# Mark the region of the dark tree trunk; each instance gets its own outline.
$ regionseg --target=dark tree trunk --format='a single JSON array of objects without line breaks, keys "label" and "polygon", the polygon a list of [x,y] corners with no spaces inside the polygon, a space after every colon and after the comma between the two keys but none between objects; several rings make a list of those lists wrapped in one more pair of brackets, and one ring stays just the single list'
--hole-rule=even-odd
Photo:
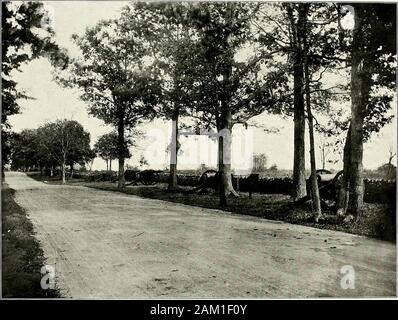
[{"label": "dark tree trunk", "polygon": [[170,147],[170,170],[168,186],[168,190],[171,191],[175,191],[179,189],[178,186],[177,165],[179,145],[178,134],[178,126],[179,112],[180,111],[176,110],[172,118],[172,137]]},{"label": "dark tree trunk", "polygon": [[[293,176],[293,200],[296,201],[306,196],[305,158],[305,116],[304,93],[304,77],[302,43],[302,39],[304,32],[302,19],[299,19],[297,25],[291,25],[292,29],[295,29],[294,58],[294,68],[293,72],[294,90],[294,153]],[[291,23],[294,24],[293,20]]]},{"label": "dark tree trunk", "polygon": [[[306,33],[305,31],[303,35],[304,49],[304,60],[305,82],[306,104],[308,120],[308,126],[310,142],[310,154],[311,176],[310,178],[311,182],[311,189],[312,207],[314,214],[314,219],[317,223],[322,213],[321,211],[321,207],[320,196],[318,186],[315,153],[314,131],[312,111],[311,111],[310,88],[309,61],[308,63],[308,47]],[[308,4],[303,4],[300,14],[305,21],[307,20]]]},{"label": "dark tree trunk", "polygon": [[106,170],[109,171],[108,159],[105,159],[106,165]]},{"label": "dark tree trunk", "polygon": [[232,143],[231,139],[232,127],[232,117],[231,113],[228,109],[226,112],[221,115],[220,124],[218,130],[219,137],[218,140],[218,167],[220,182],[219,190],[220,196],[220,203],[226,203],[226,196],[230,195],[239,196],[237,192],[234,190],[232,182],[231,157],[231,149]]},{"label": "dark tree trunk", "polygon": [[351,167],[350,162],[350,158],[351,150],[350,152],[351,144],[351,124],[348,130],[347,136],[344,148],[343,161],[343,174],[341,180],[337,202],[337,214],[341,216],[346,215],[348,208],[349,197],[349,193],[350,167]]},{"label": "dark tree trunk", "polygon": [[64,161],[61,166],[61,170],[62,184],[65,184],[66,182],[66,165]]},{"label": "dark tree trunk", "polygon": [[125,186],[124,168],[125,160],[125,147],[124,130],[125,132],[124,125],[124,114],[123,116],[119,116],[118,125],[117,132],[118,130],[118,162],[119,166],[118,173],[118,188],[124,188]]},{"label": "dark tree trunk", "polygon": [[74,167],[72,163],[70,166],[70,172],[69,179],[72,179],[74,171]]},{"label": "dark tree trunk", "polygon": [[226,206],[227,204],[225,185],[225,181],[223,178],[222,172],[224,169],[222,164],[222,160],[224,156],[223,154],[224,144],[224,137],[220,136],[218,138],[218,167],[219,177],[218,175],[219,183],[218,189],[219,195],[219,202],[220,206]]},{"label": "dark tree trunk", "polygon": [[112,172],[112,159],[109,159],[109,171]]},{"label": "dark tree trunk", "polygon": [[354,16],[355,22],[353,33],[352,55],[351,68],[351,137],[350,160],[350,196],[349,205],[353,215],[359,218],[362,214],[363,208],[364,186],[363,181],[363,165],[362,161],[363,155],[363,133],[364,113],[366,105],[365,101],[369,93],[368,80],[368,73],[366,69],[366,62],[363,56],[364,47],[362,43],[363,21],[365,17],[361,6],[354,6],[355,12]]},{"label": "dark tree trunk", "polygon": [[[225,67],[223,73],[223,81],[224,89],[220,96],[221,107],[222,107],[217,125],[218,135],[219,133],[218,142],[218,161],[219,183],[219,189],[220,205],[224,206],[227,204],[226,197],[229,195],[239,196],[238,194],[234,189],[232,183],[231,156],[232,134],[232,114],[230,109],[231,93],[227,88],[231,85],[231,80],[234,57],[230,52],[226,52],[224,57]],[[227,3],[227,11],[226,20],[227,28],[231,28],[234,23],[235,16],[236,4],[231,2],[232,3]],[[228,48],[230,39],[230,35],[227,35],[224,39],[226,48]]]}]

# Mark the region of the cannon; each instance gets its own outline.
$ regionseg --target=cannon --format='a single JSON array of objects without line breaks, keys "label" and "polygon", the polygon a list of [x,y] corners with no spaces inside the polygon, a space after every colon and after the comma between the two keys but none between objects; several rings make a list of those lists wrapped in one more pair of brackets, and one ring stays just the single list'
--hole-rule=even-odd
[{"label": "cannon", "polygon": [[[199,179],[198,186],[190,190],[184,191],[186,193],[194,193],[198,191],[198,194],[208,193],[210,189],[214,191],[218,190],[219,184],[219,172],[215,170],[210,169],[202,173]],[[259,178],[259,174],[250,174],[247,178],[247,183],[249,186],[249,198],[252,199],[252,192],[255,188],[255,186],[258,182]],[[236,178],[238,190],[239,190],[239,176],[235,177],[231,175],[232,178]]]},{"label": "cannon", "polygon": [[218,182],[219,178],[218,171],[210,169],[202,173],[199,179],[198,186],[190,190],[186,190],[182,192],[185,193],[194,193],[198,191],[200,191],[197,193],[201,194],[208,193],[208,189],[216,190],[218,187]]},{"label": "cannon", "polygon": [[[319,192],[321,200],[332,200],[337,202],[342,179],[343,175],[343,170],[333,174],[330,170],[320,169],[315,172],[317,172],[317,177]],[[311,182],[309,177],[306,182],[307,195],[304,197],[296,201],[297,204],[303,203],[307,201],[311,200]]]},{"label": "cannon", "polygon": [[164,171],[159,170],[155,170],[149,169],[141,171],[137,170],[126,170],[125,174],[125,178],[127,181],[131,181],[126,185],[138,185],[136,184],[141,183],[144,185],[153,185],[159,182],[160,179],[159,174],[163,172]]}]

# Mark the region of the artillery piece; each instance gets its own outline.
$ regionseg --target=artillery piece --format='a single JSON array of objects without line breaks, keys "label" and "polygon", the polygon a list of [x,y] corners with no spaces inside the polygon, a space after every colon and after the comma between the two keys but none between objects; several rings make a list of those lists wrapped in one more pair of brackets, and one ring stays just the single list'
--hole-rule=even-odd
[{"label": "artillery piece", "polygon": [[[193,193],[198,192],[198,194],[202,194],[209,193],[209,190],[217,191],[219,186],[219,172],[215,170],[211,169],[202,173],[199,179],[198,186],[193,189],[183,192],[188,193]],[[251,200],[253,190],[259,179],[259,174],[250,174],[247,178],[247,183],[249,187],[249,197]],[[238,189],[239,191],[239,176],[235,176],[237,179]],[[232,174],[231,176],[233,179],[234,177]]]},{"label": "artillery piece", "polygon": [[141,183],[144,185],[153,185],[159,182],[160,180],[159,174],[163,172],[160,170],[153,170],[149,169],[141,171],[137,170],[126,170],[125,175],[125,180],[130,181],[127,185],[138,185],[136,184]]},{"label": "artillery piece", "polygon": [[[316,171],[317,173],[317,177],[319,192],[321,200],[331,200],[337,202],[342,181],[343,171],[340,171],[336,173],[332,173],[330,170],[321,169]],[[306,181],[307,192],[306,196],[296,201],[296,204],[304,203],[305,202],[311,200],[311,187],[310,176]]]},{"label": "artillery piece", "polygon": [[218,171],[210,169],[202,173],[199,179],[198,186],[190,190],[184,191],[184,193],[193,193],[198,192],[198,194],[203,194],[208,193],[208,189],[217,190],[219,181],[219,176]]}]

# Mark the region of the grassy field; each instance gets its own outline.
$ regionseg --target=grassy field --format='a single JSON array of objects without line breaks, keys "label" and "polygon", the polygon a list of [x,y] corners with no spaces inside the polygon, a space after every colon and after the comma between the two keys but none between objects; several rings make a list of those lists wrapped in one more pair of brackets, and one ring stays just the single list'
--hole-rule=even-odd
[{"label": "grassy field", "polygon": [[14,191],[5,184],[2,187],[2,287],[2,298],[48,298],[59,297],[59,292],[56,290],[42,290],[40,283],[42,276],[40,271],[45,262],[42,249],[34,236],[33,226],[23,209],[14,201]]},{"label": "grassy field", "polygon": [[[358,221],[344,222],[342,218],[338,218],[334,213],[333,209],[325,206],[323,209],[324,217],[317,223],[313,222],[310,203],[299,206],[294,206],[289,196],[277,194],[262,194],[254,193],[252,199],[249,199],[247,193],[241,193],[239,198],[232,197],[228,199],[228,205],[220,208],[217,194],[212,193],[203,195],[182,193],[171,193],[167,192],[165,184],[158,184],[154,186],[128,186],[123,190],[119,190],[116,183],[106,182],[87,182],[82,179],[75,179],[68,182],[71,185],[81,185],[93,188],[117,192],[155,199],[214,209],[219,209],[239,214],[254,216],[324,229],[336,230],[360,235],[364,235],[379,239],[396,242],[396,234],[395,208],[386,204],[373,204],[365,203],[365,209],[364,216]],[[31,174],[32,177],[50,184],[58,184],[60,183],[58,178],[41,177],[36,174]]]}]

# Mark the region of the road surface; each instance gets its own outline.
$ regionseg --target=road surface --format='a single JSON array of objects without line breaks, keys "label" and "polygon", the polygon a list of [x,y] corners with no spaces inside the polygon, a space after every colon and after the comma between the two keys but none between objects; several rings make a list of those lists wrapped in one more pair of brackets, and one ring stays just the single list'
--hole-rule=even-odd
[{"label": "road surface", "polygon": [[36,235],[43,247],[48,264],[55,266],[56,281],[63,297],[84,298],[179,298],[187,297],[221,298],[313,297],[366,296],[395,296],[396,264],[396,252],[394,244],[364,237],[262,219],[156,200],[76,186],[63,186],[49,185],[34,180],[21,173],[6,173],[6,181],[16,192],[16,201],[27,210],[36,230]]}]

